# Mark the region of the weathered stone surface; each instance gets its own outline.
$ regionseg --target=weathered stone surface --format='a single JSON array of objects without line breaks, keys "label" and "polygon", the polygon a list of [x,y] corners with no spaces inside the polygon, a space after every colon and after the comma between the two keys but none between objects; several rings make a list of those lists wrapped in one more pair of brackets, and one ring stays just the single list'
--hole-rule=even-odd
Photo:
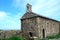
[{"label": "weathered stone surface", "polygon": [[10,30],[6,31],[2,30],[0,32],[0,39],[7,38],[14,36],[19,36],[20,38],[21,34],[21,31],[19,30]]},{"label": "weathered stone surface", "polygon": [[[22,31],[27,32],[25,33],[29,34],[29,32],[32,32],[33,34],[33,36],[37,36],[38,37],[43,38],[43,35],[45,36],[46,37],[52,35],[58,34],[59,32],[59,22],[47,19],[39,17],[34,17],[30,18],[21,20],[22,22],[21,21],[22,25]],[[43,34],[43,30],[44,30],[44,34]],[[27,14],[29,14],[28,12]],[[27,16],[27,15],[26,14],[26,16]],[[28,35],[28,36],[29,36],[30,35]]]},{"label": "weathered stone surface", "polygon": [[[60,33],[59,32],[60,27],[59,24],[60,26],[59,21],[49,18],[39,15],[36,14],[30,11],[31,12],[26,12],[23,16],[21,20],[21,26],[22,24],[21,29],[22,31],[26,37],[32,37],[33,36],[41,38],[42,38],[53,35]],[[28,36],[26,36],[26,35],[27,35]],[[31,35],[32,35],[32,36],[31,36]]]},{"label": "weathered stone surface", "polygon": [[38,17],[37,20],[38,20],[37,23],[38,21],[39,33],[39,37],[40,35],[42,39],[43,37],[43,31],[42,31],[44,28],[45,32],[45,37],[52,35],[58,34],[59,32],[59,22],[54,21],[42,18]]},{"label": "weathered stone surface", "polygon": [[4,37],[4,31],[0,30],[0,39],[3,39]]}]

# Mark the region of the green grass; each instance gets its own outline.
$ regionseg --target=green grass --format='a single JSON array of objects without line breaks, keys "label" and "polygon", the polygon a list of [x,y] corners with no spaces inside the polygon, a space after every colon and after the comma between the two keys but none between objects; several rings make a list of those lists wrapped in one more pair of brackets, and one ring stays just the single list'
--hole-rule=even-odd
[{"label": "green grass", "polygon": [[[1,39],[4,40],[25,40],[27,39],[23,37],[11,36],[13,37]],[[47,36],[48,37],[41,39],[44,40],[47,38],[48,39],[56,39],[60,38],[60,34],[55,34],[57,35]]]},{"label": "green grass", "polygon": [[56,34],[56,35],[49,36],[46,38],[51,39],[56,39],[60,38],[60,34]]},{"label": "green grass", "polygon": [[13,37],[1,39],[4,40],[27,40],[23,37],[21,37],[13,36]]}]

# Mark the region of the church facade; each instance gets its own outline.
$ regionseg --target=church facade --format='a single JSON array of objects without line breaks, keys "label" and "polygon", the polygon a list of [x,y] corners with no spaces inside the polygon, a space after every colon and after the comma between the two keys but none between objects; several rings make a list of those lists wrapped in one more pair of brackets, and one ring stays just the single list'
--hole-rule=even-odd
[{"label": "church facade", "polygon": [[21,31],[24,33],[21,35],[27,37],[25,38],[35,37],[40,38],[44,38],[48,36],[54,35],[59,33],[60,32],[59,28],[60,28],[59,24],[60,25],[59,21],[46,17],[45,17],[41,15],[35,14],[37,13],[32,12],[32,8],[31,10],[32,6],[29,4],[26,5],[27,8],[26,13],[22,16],[21,21]]}]

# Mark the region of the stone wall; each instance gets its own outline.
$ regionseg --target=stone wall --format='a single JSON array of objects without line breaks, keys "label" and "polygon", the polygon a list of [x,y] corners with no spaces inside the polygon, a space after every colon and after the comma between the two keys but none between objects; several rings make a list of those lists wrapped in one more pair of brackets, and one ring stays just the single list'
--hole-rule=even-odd
[{"label": "stone wall", "polygon": [[59,22],[53,21],[51,20],[38,17],[37,20],[39,33],[39,37],[42,38],[43,38],[43,28],[45,32],[45,37],[56,34],[60,33],[59,32]]},{"label": "stone wall", "polygon": [[27,36],[27,37],[31,37],[30,36],[29,32],[31,32],[33,36],[39,37],[38,36],[38,30],[36,17],[32,18],[26,19],[23,19],[21,23],[22,23],[22,31],[26,32],[23,34]]},{"label": "stone wall", "polygon": [[32,32],[34,34],[32,35],[38,37],[43,38],[43,29],[45,31],[44,36],[45,34],[45,37],[52,35],[58,34],[59,32],[59,22],[47,19],[39,17],[34,17],[30,18],[21,20],[21,24],[22,22],[21,26],[22,24],[21,30],[24,31],[24,35],[28,37],[29,37],[29,32]]},{"label": "stone wall", "polygon": [[0,39],[4,38],[4,31],[0,30]]},{"label": "stone wall", "polygon": [[8,38],[14,36],[19,36],[20,38],[21,34],[21,31],[19,30],[10,30],[6,31],[2,30],[0,32],[0,39],[4,38]]}]

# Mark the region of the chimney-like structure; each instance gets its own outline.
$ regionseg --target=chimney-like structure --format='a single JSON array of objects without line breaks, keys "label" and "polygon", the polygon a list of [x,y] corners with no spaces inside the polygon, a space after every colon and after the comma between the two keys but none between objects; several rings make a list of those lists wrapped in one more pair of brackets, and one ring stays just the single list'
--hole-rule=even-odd
[{"label": "chimney-like structure", "polygon": [[27,9],[26,12],[31,12],[32,10],[32,4],[31,6],[28,2],[26,6]]}]

